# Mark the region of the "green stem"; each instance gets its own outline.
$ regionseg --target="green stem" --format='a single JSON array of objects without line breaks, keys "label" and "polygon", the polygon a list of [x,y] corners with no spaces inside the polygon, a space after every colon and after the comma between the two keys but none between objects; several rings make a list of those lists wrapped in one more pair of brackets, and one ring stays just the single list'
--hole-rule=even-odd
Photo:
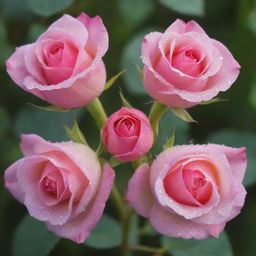
[{"label": "green stem", "polygon": [[126,216],[123,220],[122,224],[123,228],[122,239],[121,250],[122,256],[130,256],[129,240],[131,225],[131,220],[133,212],[134,211],[130,208],[129,208]]},{"label": "green stem", "polygon": [[89,112],[94,119],[98,128],[100,129],[104,126],[106,119],[107,121],[107,116],[100,100],[98,99],[100,98],[97,98],[88,104],[86,106]]},{"label": "green stem", "polygon": [[151,253],[154,253],[162,255],[163,254],[167,251],[166,248],[157,248],[141,245],[133,245],[135,246],[131,246],[130,249],[131,250],[135,251],[139,251]]},{"label": "green stem", "polygon": [[123,221],[126,217],[127,213],[126,208],[124,205],[124,201],[123,201],[122,197],[119,192],[115,185],[114,184],[111,192],[111,198],[113,201],[116,207],[121,221]]},{"label": "green stem", "polygon": [[167,109],[167,106],[164,105],[160,103],[155,101],[152,106],[150,111],[149,118],[149,119],[153,130],[155,141],[158,136],[158,128],[159,122],[162,116]]}]

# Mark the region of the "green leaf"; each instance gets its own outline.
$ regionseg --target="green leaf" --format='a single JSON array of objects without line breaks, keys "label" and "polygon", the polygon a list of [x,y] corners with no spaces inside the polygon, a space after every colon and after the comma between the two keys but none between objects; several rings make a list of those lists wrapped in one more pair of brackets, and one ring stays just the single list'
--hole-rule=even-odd
[{"label": "green leaf", "polygon": [[200,105],[208,105],[213,103],[222,102],[228,101],[228,99],[223,99],[216,97],[218,98],[214,98],[210,100],[201,102]]},{"label": "green leaf", "polygon": [[155,144],[152,149],[152,153],[157,156],[163,150],[163,146],[171,135],[171,131],[175,130],[175,143],[179,145],[183,144],[187,144],[189,143],[188,132],[189,127],[189,123],[185,122],[176,116],[171,113],[171,111],[166,111],[161,119],[159,123],[159,135],[157,140]]},{"label": "green leaf", "polygon": [[142,41],[146,34],[147,34],[153,31],[157,31],[160,29],[152,28],[152,27],[144,30],[137,34],[125,47],[122,56],[122,69],[126,69],[127,71],[123,76],[126,87],[128,91],[134,94],[139,95],[147,95],[146,91],[144,89],[143,84],[137,71],[135,66],[133,65],[137,64],[141,65],[140,57],[141,53],[141,45]]},{"label": "green leaf", "polygon": [[171,255],[176,256],[217,256],[215,255],[222,256],[232,256],[233,254],[231,246],[227,236],[225,232],[223,232],[220,236],[219,238],[209,238],[204,240],[200,240],[190,239],[189,240],[177,238],[171,238],[164,236],[162,236],[162,246],[167,248],[169,244],[171,246],[170,247],[169,251]]},{"label": "green leaf", "polygon": [[0,5],[1,15],[3,14],[3,16],[8,18],[9,19],[23,22],[26,21],[30,21],[35,18],[35,16],[28,6],[28,4],[27,0],[2,0],[0,1],[1,7]]},{"label": "green leaf", "polygon": [[152,12],[154,11],[155,1],[153,0],[119,0],[118,3],[118,7],[123,19],[129,27],[133,28],[139,26],[145,19],[149,17]]},{"label": "green leaf", "polygon": [[205,5],[204,0],[160,0],[160,3],[167,7],[168,8],[172,9],[172,10],[182,14],[187,15],[204,16],[205,9]]},{"label": "green leaf", "polygon": [[138,64],[135,64],[135,66],[138,72],[141,79],[142,82],[144,78],[144,74],[141,68]]},{"label": "green leaf", "polygon": [[127,71],[125,70],[122,71],[118,73],[118,74],[114,76],[106,82],[105,89],[106,90],[110,88],[121,75],[125,72]]},{"label": "green leaf", "polygon": [[114,168],[122,164],[124,163],[122,162],[121,162],[115,158],[113,157],[111,157],[108,161],[112,168]]},{"label": "green leaf", "polygon": [[35,108],[29,107],[25,107],[18,112],[14,124],[14,130],[18,138],[21,133],[35,133],[43,137],[44,139],[52,141],[63,141],[67,140],[67,138],[64,130],[63,125],[72,126],[74,119],[79,120],[79,115],[80,117],[81,110],[77,110],[66,112],[54,112],[39,110]]},{"label": "green leaf", "polygon": [[124,96],[121,91],[119,93],[122,103],[124,107],[133,108],[131,104],[128,102]]},{"label": "green leaf", "polygon": [[186,109],[178,108],[174,108],[172,107],[170,108],[175,115],[181,119],[187,122],[192,122],[197,123],[197,121],[193,119]]},{"label": "green leaf", "polygon": [[59,241],[61,238],[55,235],[47,229],[46,224],[35,219],[27,215],[22,219],[19,225],[15,232],[14,239],[12,244],[13,252],[13,256],[47,256]]},{"label": "green leaf", "polygon": [[247,148],[247,152],[248,164],[243,183],[245,186],[249,186],[255,183],[256,181],[256,173],[255,169],[256,155],[256,150],[255,146],[256,136],[252,134],[236,130],[228,129],[224,129],[211,134],[208,140],[209,142],[219,144],[223,144],[227,146],[234,147],[241,147],[245,146]]},{"label": "green leaf", "polygon": [[65,109],[55,106],[49,105],[51,106],[41,106],[30,103],[27,104],[31,106],[32,106],[41,110],[43,110],[55,112],[67,112],[73,110],[71,109]]},{"label": "green leaf", "polygon": [[5,110],[3,110],[5,109],[0,107],[0,137],[1,139],[3,135],[7,130],[9,126],[9,119]]},{"label": "green leaf", "polygon": [[163,147],[164,151],[165,150],[174,146],[175,140],[175,132],[173,132],[172,136],[169,138]]},{"label": "green leaf", "polygon": [[33,11],[37,14],[40,15],[45,16],[49,16],[58,12],[64,9],[70,5],[74,0],[33,0],[26,0],[28,1],[28,5],[31,9]]},{"label": "green leaf", "polygon": [[72,129],[70,129],[66,126],[65,125],[65,130],[67,134],[68,137],[73,141],[77,143],[79,143],[83,144],[88,145],[88,144],[84,135],[80,129],[78,125],[77,121],[75,121],[73,126]]},{"label": "green leaf", "polygon": [[47,30],[47,27],[43,26],[39,24],[31,24],[28,35],[28,41],[32,42],[36,41],[39,36]]},{"label": "green leaf", "polygon": [[121,229],[117,221],[111,217],[105,214],[104,214],[101,219],[100,221],[97,225],[93,230],[91,234],[85,242],[85,244],[91,247],[99,249],[107,249],[119,246],[121,243],[121,236],[122,238],[121,232],[122,234]]}]

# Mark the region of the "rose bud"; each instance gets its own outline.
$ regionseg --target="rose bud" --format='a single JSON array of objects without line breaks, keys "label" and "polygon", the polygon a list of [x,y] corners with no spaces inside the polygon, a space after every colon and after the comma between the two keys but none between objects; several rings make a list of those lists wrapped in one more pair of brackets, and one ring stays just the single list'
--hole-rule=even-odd
[{"label": "rose bud", "polygon": [[180,108],[189,108],[203,101],[207,101],[215,97],[221,91],[227,91],[237,78],[239,74],[240,66],[226,47],[220,42],[210,38],[200,26],[196,22],[192,21],[186,23],[181,20],[177,20],[170,25],[164,33],[154,32],[146,35],[142,43],[142,50],[141,57],[144,64],[144,87],[151,97],[163,104],[168,106]]},{"label": "rose bud", "polygon": [[6,62],[7,71],[13,81],[23,89],[56,106],[64,108],[73,108],[80,107],[88,103],[100,95],[104,88],[106,80],[106,73],[104,64],[102,59],[108,48],[108,33],[100,17],[98,16],[91,18],[82,12],[78,18],[74,18],[66,14],[51,25],[46,32],[41,35],[34,43],[25,45],[17,48],[13,55]]},{"label": "rose bud", "polygon": [[244,204],[246,192],[242,182],[245,172],[247,161],[245,152],[246,148],[232,148],[219,145],[210,144],[208,145],[200,145],[178,146],[169,149],[163,152],[156,158],[151,167],[146,164],[141,165],[130,180],[128,186],[127,199],[136,212],[144,217],[148,218],[153,227],[160,233],[164,235],[174,237],[202,239],[213,236],[218,237],[223,230],[227,222],[237,216]]},{"label": "rose bud", "polygon": [[114,178],[114,172],[107,163],[102,169],[95,153],[89,147],[82,144],[72,142],[52,143],[46,141],[36,135],[30,135],[22,135],[21,147],[24,157],[16,162],[7,169],[4,176],[5,186],[11,193],[14,197],[26,206],[30,215],[39,220],[46,222],[48,229],[62,237],[70,239],[77,243],[83,243],[100,219],[111,190]]},{"label": "rose bud", "polygon": [[109,117],[102,131],[102,139],[103,143],[109,152],[118,160],[123,162],[134,161],[138,159],[144,155],[152,147],[153,141],[153,133],[151,128],[150,123],[146,115],[142,112],[133,108],[129,108],[123,107]]}]

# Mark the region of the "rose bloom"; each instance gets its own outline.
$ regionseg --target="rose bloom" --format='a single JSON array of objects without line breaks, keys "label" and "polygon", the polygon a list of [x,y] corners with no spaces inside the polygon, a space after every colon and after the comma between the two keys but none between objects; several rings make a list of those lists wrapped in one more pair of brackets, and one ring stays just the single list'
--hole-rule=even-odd
[{"label": "rose bloom", "polygon": [[186,108],[191,107],[203,101],[207,101],[213,98],[221,91],[226,91],[238,77],[239,73],[240,67],[227,48],[222,43],[210,38],[200,26],[196,22],[192,21],[186,23],[181,20],[177,20],[170,25],[164,33],[154,32],[147,35],[143,41],[142,46],[142,60],[144,64],[144,87],[151,97],[163,104],[173,107],[182,108]]},{"label": "rose bloom", "polygon": [[5,186],[11,193],[14,197],[26,206],[30,215],[39,220],[45,221],[49,229],[58,235],[62,237],[70,239],[77,243],[82,243],[86,239],[101,217],[107,200],[111,190],[114,178],[114,172],[108,164],[105,164],[102,170],[96,155],[89,147],[82,144],[72,142],[52,143],[46,141],[36,135],[22,135],[21,149],[25,156],[16,162],[7,169],[4,176]]},{"label": "rose bloom", "polygon": [[102,58],[106,52],[108,47],[108,34],[104,25],[100,17],[98,16],[91,18],[82,12],[78,18],[74,18],[66,14],[51,25],[46,32],[41,35],[34,43],[25,45],[17,48],[15,52],[6,62],[7,71],[13,81],[23,89],[56,106],[64,108],[74,108],[82,106],[91,101],[101,94],[104,88],[106,79],[106,73],[104,64]]},{"label": "rose bloom", "polygon": [[153,141],[153,134],[151,126],[149,120],[145,114],[137,109],[123,107],[117,111],[109,117],[102,131],[102,139],[103,143],[109,152],[117,159],[124,162],[130,161],[134,161],[138,159],[144,155],[152,147]]},{"label": "rose bloom", "polygon": [[148,218],[153,227],[162,234],[173,237],[204,239],[210,236],[217,237],[224,228],[226,223],[238,215],[244,203],[246,192],[242,182],[244,175],[247,161],[245,152],[246,148],[232,148],[219,145],[210,144],[208,145],[200,145],[178,146],[169,149],[161,153],[156,159],[150,168],[147,164],[141,165],[130,180],[128,186],[127,198],[129,202],[138,214]]}]

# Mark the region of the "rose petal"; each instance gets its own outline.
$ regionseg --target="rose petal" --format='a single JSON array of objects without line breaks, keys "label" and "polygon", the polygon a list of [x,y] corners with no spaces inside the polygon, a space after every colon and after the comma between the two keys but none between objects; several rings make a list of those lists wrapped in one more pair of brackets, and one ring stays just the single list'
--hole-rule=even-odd
[{"label": "rose petal", "polygon": [[196,224],[181,217],[176,214],[171,214],[165,211],[159,206],[155,204],[151,210],[149,220],[153,227],[160,233],[167,236],[175,237],[179,237],[184,239],[188,239],[192,238],[201,240],[211,236],[218,237],[223,230],[226,224],[222,223],[217,225],[202,225]]},{"label": "rose petal", "polygon": [[127,193],[126,198],[131,206],[135,209],[137,213],[145,217],[149,216],[150,209],[152,208],[154,201],[153,195],[152,195],[149,182],[150,168],[147,164],[141,164],[136,170],[134,174],[130,180],[129,180]]},{"label": "rose petal", "polygon": [[58,235],[72,240],[77,243],[83,243],[84,241],[89,235],[91,231],[96,225],[101,217],[107,200],[111,191],[114,179],[115,174],[111,167],[106,163],[103,170],[102,177],[99,189],[95,199],[91,207],[72,220],[69,221],[62,225],[52,225],[49,223],[47,223],[48,228],[52,231]]}]

